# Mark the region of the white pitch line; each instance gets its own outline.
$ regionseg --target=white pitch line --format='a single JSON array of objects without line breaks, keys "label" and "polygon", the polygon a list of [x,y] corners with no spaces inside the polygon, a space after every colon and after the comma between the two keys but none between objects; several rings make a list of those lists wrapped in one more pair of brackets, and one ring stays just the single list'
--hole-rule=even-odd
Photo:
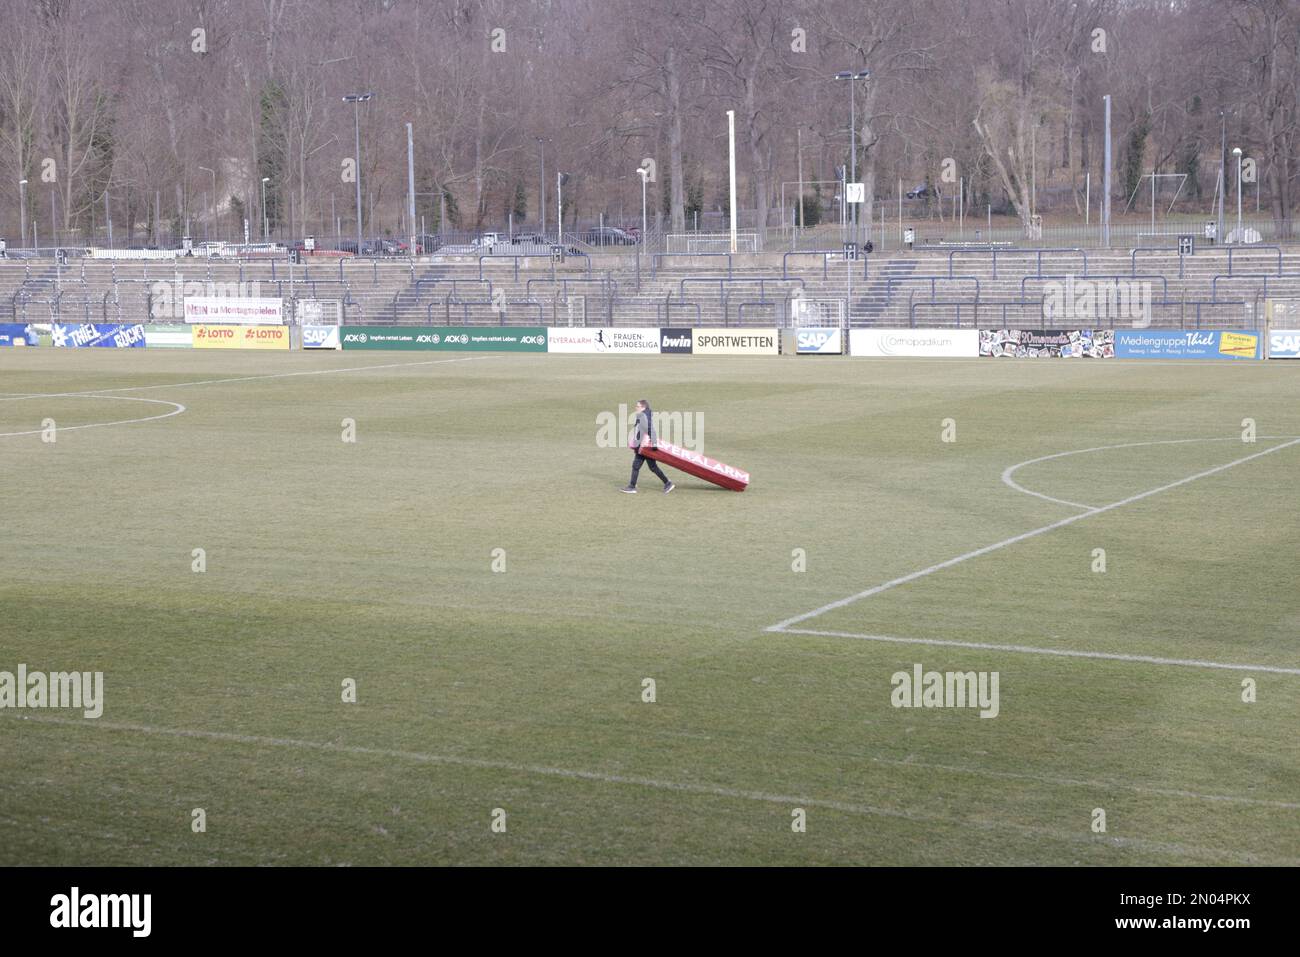
[{"label": "white pitch line", "polygon": [[1300,810],[1300,803],[1233,795],[1204,793],[1174,788],[1168,788],[1124,782],[1087,780],[1037,774],[913,761],[910,755],[905,759],[891,759],[874,756],[869,759],[874,763],[907,768],[1010,780],[1021,780],[1050,785],[1098,790],[1123,790],[1163,797],[1174,797],[1218,803],[1228,803],[1288,810]]},{"label": "white pitch line", "polygon": [[160,389],[272,379],[301,376],[318,375],[423,366],[446,363],[472,361],[479,359],[494,358],[494,356],[486,355],[446,359],[382,364],[334,369],[320,369],[227,378],[83,391],[85,392],[15,394],[0,395],[0,401],[30,398],[79,396]]},{"label": "white pitch line", "polygon": [[[173,406],[172,411],[158,415],[132,419],[67,426],[56,426],[57,432],[64,432],[117,425],[139,423],[163,419],[184,413],[187,409],[184,405],[166,400],[114,395],[99,395],[92,393],[81,393],[77,396],[91,398],[100,398],[117,401],[134,401]],[[0,438],[34,435],[44,433],[44,428],[27,431],[0,433]],[[62,395],[38,395],[32,398],[48,398],[65,397]]]},{"label": "white pitch line", "polygon": [[[1002,482],[1017,491],[1051,502],[1076,508],[1089,510],[1096,507],[1053,497],[1021,486],[1011,478],[1014,473],[1024,467],[1042,462],[1075,455],[1119,449],[1152,446],[1206,442],[1237,441],[1236,437],[1221,437],[1217,438],[1195,438],[1151,441],[1127,443],[1054,453],[1029,460],[1010,466],[1002,472]],[[1259,436],[1263,439],[1272,439],[1291,438],[1285,436]]]},{"label": "white pitch line", "polygon": [[[1157,488],[1148,490],[1118,501],[1077,514],[963,554],[912,573],[902,576],[765,628],[769,632],[787,632],[791,626],[934,573],[1093,516],[1108,512],[1221,472],[1225,470],[1300,443],[1300,438],[1294,438],[1276,446],[1203,471]],[[855,635],[851,637],[869,638],[873,636]]]},{"label": "white pitch line", "polygon": [[[835,800],[802,797],[730,787],[469,757],[226,732],[163,728],[155,726],[47,716],[22,716],[13,718],[38,723],[214,741],[261,747],[296,748],[321,752],[396,759],[416,762],[636,787],[719,798],[736,799],[787,807],[814,807],[851,814],[975,828],[988,831],[1012,831],[1036,837],[1047,837],[1072,843],[1097,844],[1165,852],[1181,856],[1205,856],[1218,860],[1229,858],[1249,863],[1263,863],[1257,855],[1229,850],[1123,837],[1095,838],[1072,831],[1063,831],[1006,821],[969,820],[942,815]],[[1299,863],[1287,860],[1276,863]]]},{"label": "white pitch line", "polygon": [[955,647],[979,650],[989,650],[1077,658],[1100,659],[1153,664],[1300,675],[1300,668],[1289,668],[1278,666],[1224,663],[1195,659],[1180,659],[1152,656],[1059,649],[1017,645],[920,638],[915,638],[796,628],[780,629],[780,633],[860,639],[868,641]]},{"label": "white pitch line", "polygon": [[[1201,801],[1265,807],[1286,810],[1300,810],[1300,803],[1230,794],[1207,793],[1113,780],[1088,780],[1025,772],[1003,771],[980,767],[939,764],[913,760],[911,755],[904,759],[891,758],[875,754],[849,754],[877,764],[915,770],[934,771],[952,774],[1010,780],[1022,780],[1050,786],[1109,791],[1120,790],[1163,797],[1173,797]],[[54,716],[14,715],[15,720],[33,720],[39,723],[49,723],[79,726],[90,723],[100,723]],[[127,731],[138,726],[120,725],[109,722],[112,727]],[[148,733],[169,733],[152,727]]]}]

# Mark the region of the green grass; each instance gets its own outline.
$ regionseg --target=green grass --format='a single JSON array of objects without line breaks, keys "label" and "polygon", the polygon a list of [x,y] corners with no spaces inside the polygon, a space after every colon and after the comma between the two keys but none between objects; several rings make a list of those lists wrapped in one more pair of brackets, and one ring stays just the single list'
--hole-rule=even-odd
[{"label": "green grass", "polygon": [[[497,355],[435,364],[408,354],[259,354],[45,349],[0,353],[0,393],[105,391],[185,404],[183,415],[132,425],[0,438],[0,670],[103,670],[107,702],[97,722],[69,712],[0,710],[0,863],[123,864],[717,863],[722,864],[1300,864],[1300,675],[768,632],[773,623],[1078,512],[1004,486],[1003,468],[1053,452],[1170,438],[1225,440],[1089,453],[1026,466],[1014,478],[1028,489],[1099,507],[1280,444],[1240,442],[1241,420],[1255,418],[1261,436],[1300,436],[1300,364],[648,358]],[[990,553],[800,623],[812,630],[1300,668],[1300,545],[1295,508],[1300,446],[1294,446]],[[658,409],[702,414],[706,452],[753,473],[751,489],[736,495],[681,475],[676,493],[622,496],[630,453],[596,446],[596,416],[646,394]],[[1002,713],[991,721],[970,710],[892,708],[890,675],[920,662],[928,670],[998,670]],[[0,434],[161,414],[170,406],[81,397],[0,400]],[[388,368],[185,386],[171,383],[369,366]],[[808,809],[808,833],[791,833],[791,808]],[[343,679],[357,681],[359,704],[341,702]],[[206,809],[207,833],[191,832],[191,809]],[[356,419],[357,443],[341,442],[342,419]],[[192,549],[206,549],[207,573],[191,572]],[[943,419],[956,420],[957,442],[940,442]],[[1242,679],[1256,680],[1258,701],[1242,703]],[[1090,830],[1093,808],[1106,809],[1106,833]],[[506,834],[489,829],[496,807],[507,811]],[[1093,549],[1106,549],[1107,572],[1091,571]],[[657,702],[640,701],[645,677],[656,680]],[[806,550],[807,572],[791,571],[794,548]],[[506,572],[490,569],[496,548],[506,550]]]}]

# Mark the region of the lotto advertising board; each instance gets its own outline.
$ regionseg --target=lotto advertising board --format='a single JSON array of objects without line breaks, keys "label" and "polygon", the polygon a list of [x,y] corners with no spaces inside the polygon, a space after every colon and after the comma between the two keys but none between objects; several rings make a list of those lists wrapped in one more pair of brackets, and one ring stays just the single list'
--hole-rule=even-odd
[{"label": "lotto advertising board", "polygon": [[268,326],[192,325],[192,347],[211,349],[219,348],[225,349],[289,350],[291,341],[289,326]]}]

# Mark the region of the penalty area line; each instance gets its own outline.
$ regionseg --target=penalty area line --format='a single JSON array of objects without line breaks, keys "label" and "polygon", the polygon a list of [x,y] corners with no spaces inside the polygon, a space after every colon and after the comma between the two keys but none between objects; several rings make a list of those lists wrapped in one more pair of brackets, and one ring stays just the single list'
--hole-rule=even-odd
[{"label": "penalty area line", "polygon": [[1300,675],[1300,669],[1265,665],[1226,663],[1195,659],[1181,659],[1131,654],[1046,648],[1033,646],[877,635],[837,631],[789,628],[780,630],[776,633],[846,638],[880,642],[955,647],[977,650],[986,650],[1076,658],[1099,659],[1162,665]]},{"label": "penalty area line", "polygon": [[1088,518],[1111,511],[1218,473],[1244,463],[1298,444],[1299,437],[1276,446],[1203,471],[1156,488],[1148,490],[1104,506],[1096,507],[977,549],[886,582],[767,627],[767,632],[782,632],[794,625],[918,579],[931,575],[937,572]]},{"label": "penalty area line", "polygon": [[[1236,466],[1299,444],[1298,436],[1280,444],[1103,506],[1096,507],[977,549],[872,587],[767,627],[765,632],[849,638],[871,641],[949,646],[1076,658],[1102,659],[1172,666],[1210,668],[1228,670],[1253,670],[1282,674],[1300,675],[1300,668],[1224,663],[1201,660],[1044,648],[1028,646],[875,635],[858,633],[793,628],[798,624],[948,568],[1094,516],[1108,512],[1219,473]],[[1003,481],[1019,466],[1014,466],[1003,473]]]}]

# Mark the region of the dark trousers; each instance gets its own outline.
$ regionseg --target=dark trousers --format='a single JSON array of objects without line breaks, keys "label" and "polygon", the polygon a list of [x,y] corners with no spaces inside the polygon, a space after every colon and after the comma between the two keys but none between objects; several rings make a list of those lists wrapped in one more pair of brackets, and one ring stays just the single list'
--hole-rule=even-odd
[{"label": "dark trousers", "polygon": [[636,487],[639,472],[643,464],[647,463],[652,474],[659,478],[665,485],[669,484],[669,480],[663,472],[655,460],[647,457],[638,452],[636,452],[634,459],[629,487]]}]

